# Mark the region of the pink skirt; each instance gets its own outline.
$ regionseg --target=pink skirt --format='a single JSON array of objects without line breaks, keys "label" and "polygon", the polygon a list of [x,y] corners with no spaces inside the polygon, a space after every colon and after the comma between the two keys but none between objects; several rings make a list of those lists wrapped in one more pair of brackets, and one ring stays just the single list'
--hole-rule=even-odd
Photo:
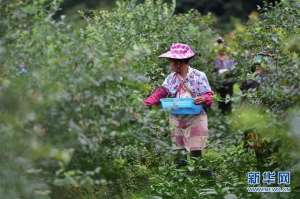
[{"label": "pink skirt", "polygon": [[187,151],[200,150],[204,149],[206,147],[208,138],[208,126],[207,115],[206,113],[195,116],[175,116],[171,115],[169,119],[169,121],[171,129],[171,137],[173,148],[174,150],[179,149],[186,149]]}]

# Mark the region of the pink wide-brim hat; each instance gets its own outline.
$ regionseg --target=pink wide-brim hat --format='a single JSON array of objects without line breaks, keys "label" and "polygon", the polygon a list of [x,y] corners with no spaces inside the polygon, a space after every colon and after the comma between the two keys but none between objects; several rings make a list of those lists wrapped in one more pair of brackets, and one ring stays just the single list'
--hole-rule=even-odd
[{"label": "pink wide-brim hat", "polygon": [[180,43],[173,43],[170,48],[167,52],[160,55],[159,57],[162,58],[181,59],[187,59],[195,56],[196,55],[195,53],[189,45]]}]

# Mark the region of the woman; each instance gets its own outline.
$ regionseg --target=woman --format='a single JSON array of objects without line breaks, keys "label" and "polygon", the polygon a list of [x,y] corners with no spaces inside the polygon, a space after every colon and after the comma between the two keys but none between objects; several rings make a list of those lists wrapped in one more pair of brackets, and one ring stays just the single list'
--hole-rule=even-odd
[{"label": "woman", "polygon": [[[205,73],[191,67],[189,64],[190,59],[196,56],[191,47],[185,44],[177,43],[171,44],[170,51],[158,56],[162,58],[167,58],[170,62],[171,68],[173,72],[167,76],[161,87],[159,88],[148,98],[144,102],[147,106],[159,103],[159,99],[167,96],[179,98],[194,98],[195,104],[203,104],[205,108],[210,107],[212,103],[213,93],[211,89],[206,76]],[[185,152],[190,152],[192,156],[197,157],[201,156],[201,151],[207,146],[208,129],[206,109],[203,109],[201,113],[197,115],[188,115],[184,116],[174,115],[170,115],[169,121],[171,128],[171,137],[173,145],[173,148],[179,156],[177,159],[178,166],[186,165],[186,156],[184,159],[180,159],[181,154],[185,154]]]},{"label": "woman", "polygon": [[233,86],[235,82],[232,71],[235,69],[235,65],[238,64],[232,59],[231,59],[226,55],[225,50],[221,49],[218,53],[217,60],[216,58],[214,70],[217,74],[216,74],[219,84],[217,90],[222,100],[219,103],[219,108],[224,114],[226,113],[230,113],[232,109],[232,104],[231,100],[228,101],[226,100],[227,96],[232,97],[233,93]]},{"label": "woman", "polygon": [[237,62],[232,59],[227,55],[226,50],[227,52],[227,47],[223,38],[219,37],[217,40],[218,48],[219,48],[216,60],[215,59],[214,69],[216,77],[217,83],[217,91],[220,95],[221,99],[218,104],[219,109],[221,110],[223,114],[226,114],[231,112],[232,108],[232,104],[231,100],[226,100],[227,96],[232,97],[233,93],[233,86],[235,82],[235,78],[233,76],[233,70],[234,70],[237,63]]}]

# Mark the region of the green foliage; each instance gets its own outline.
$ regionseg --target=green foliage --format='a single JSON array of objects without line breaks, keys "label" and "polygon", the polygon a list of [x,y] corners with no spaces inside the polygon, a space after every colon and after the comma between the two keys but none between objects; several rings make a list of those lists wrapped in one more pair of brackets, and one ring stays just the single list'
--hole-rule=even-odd
[{"label": "green foliage", "polygon": [[[9,113],[3,117],[17,120],[23,128],[14,132],[15,136],[23,137],[22,131],[30,132],[28,139],[34,139],[35,144],[30,147],[30,142],[24,146],[33,157],[28,157],[32,164],[32,168],[41,168],[44,176],[48,176],[47,183],[56,187],[68,185],[82,188],[96,185],[101,187],[105,190],[104,195],[126,195],[129,190],[139,189],[144,186],[139,181],[148,177],[146,168],[158,165],[169,149],[168,145],[166,121],[161,119],[162,115],[156,110],[149,111],[144,109],[141,100],[150,90],[146,85],[147,77],[141,73],[158,67],[157,55],[172,42],[182,41],[195,44],[195,48],[208,53],[203,43],[211,41],[212,32],[206,23],[208,17],[201,18],[199,14],[195,12],[180,16],[173,16],[174,7],[160,2],[148,1],[144,4],[136,5],[134,1],[129,3],[120,2],[112,12],[103,11],[95,12],[93,18],[86,18],[87,26],[79,30],[72,31],[72,24],[66,24],[63,20],[56,22],[51,19],[52,13],[48,6],[47,2],[31,5],[26,2],[7,4],[9,23],[17,25],[5,34],[7,52],[4,61],[4,69],[8,72],[2,79],[6,86],[2,93],[2,110]],[[17,11],[27,13],[22,19],[27,21],[21,29],[17,20],[11,15]],[[24,74],[18,74],[20,64],[25,64],[29,71]],[[96,168],[100,168],[100,174],[90,175]],[[18,107],[22,107],[18,112],[18,117],[14,118]],[[53,197],[58,188],[54,188]],[[51,4],[54,9],[57,4]],[[11,120],[8,124],[14,126]],[[165,133],[165,139],[160,138]]]},{"label": "green foliage", "polygon": [[[218,150],[210,148],[206,151],[202,160],[192,161],[190,165],[183,169],[178,170],[174,168],[174,166],[165,167],[163,166],[159,168],[156,174],[150,179],[153,181],[152,190],[152,194],[162,196],[162,198],[199,198],[203,197],[208,198],[222,198],[229,194],[233,194],[240,198],[251,198],[252,194],[248,194],[242,190],[246,187],[245,174],[247,171],[255,169],[255,159],[253,154],[247,153],[244,148],[240,145],[226,148],[224,152],[224,149]],[[211,176],[207,175],[207,171],[212,171],[213,175]],[[253,199],[256,195],[252,195]]]},{"label": "green foliage", "polygon": [[271,113],[267,113],[269,112],[261,107],[257,108],[252,106],[247,106],[245,105],[233,112],[232,117],[232,123],[231,123],[233,127],[236,131],[245,131],[249,130],[254,129],[259,132],[264,133],[265,131],[265,137],[269,133],[277,134],[276,130],[277,131],[281,130],[275,125],[279,122],[275,121],[275,116],[272,117]]},{"label": "green foliage", "polygon": [[295,42],[296,35],[299,35],[299,22],[300,14],[298,9],[299,5],[295,2],[283,1],[274,7],[266,6],[261,11],[259,18],[253,18],[247,25],[247,27],[238,27],[236,32],[234,41],[231,44],[232,51],[235,51],[235,57],[239,64],[240,79],[245,80],[250,73],[253,66],[253,60],[256,54],[265,51],[272,53],[271,60],[268,64],[261,65],[267,71],[265,79],[262,83],[255,96],[251,101],[256,104],[262,104],[275,111],[282,111],[300,102],[299,95],[299,53],[297,53],[297,47],[292,43]]}]

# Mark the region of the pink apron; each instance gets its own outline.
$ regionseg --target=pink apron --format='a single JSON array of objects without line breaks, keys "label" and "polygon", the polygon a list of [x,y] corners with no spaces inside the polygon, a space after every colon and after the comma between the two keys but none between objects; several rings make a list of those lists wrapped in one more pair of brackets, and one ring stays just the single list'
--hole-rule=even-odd
[{"label": "pink apron", "polygon": [[[204,149],[206,147],[208,138],[208,126],[207,115],[204,110],[200,115],[182,116],[177,116],[171,115],[169,119],[171,130],[171,137],[173,148],[174,150],[179,149],[186,149],[187,151],[200,150]],[[187,87],[183,82],[179,87],[176,94],[176,98],[181,98],[192,97],[191,89]]]}]

